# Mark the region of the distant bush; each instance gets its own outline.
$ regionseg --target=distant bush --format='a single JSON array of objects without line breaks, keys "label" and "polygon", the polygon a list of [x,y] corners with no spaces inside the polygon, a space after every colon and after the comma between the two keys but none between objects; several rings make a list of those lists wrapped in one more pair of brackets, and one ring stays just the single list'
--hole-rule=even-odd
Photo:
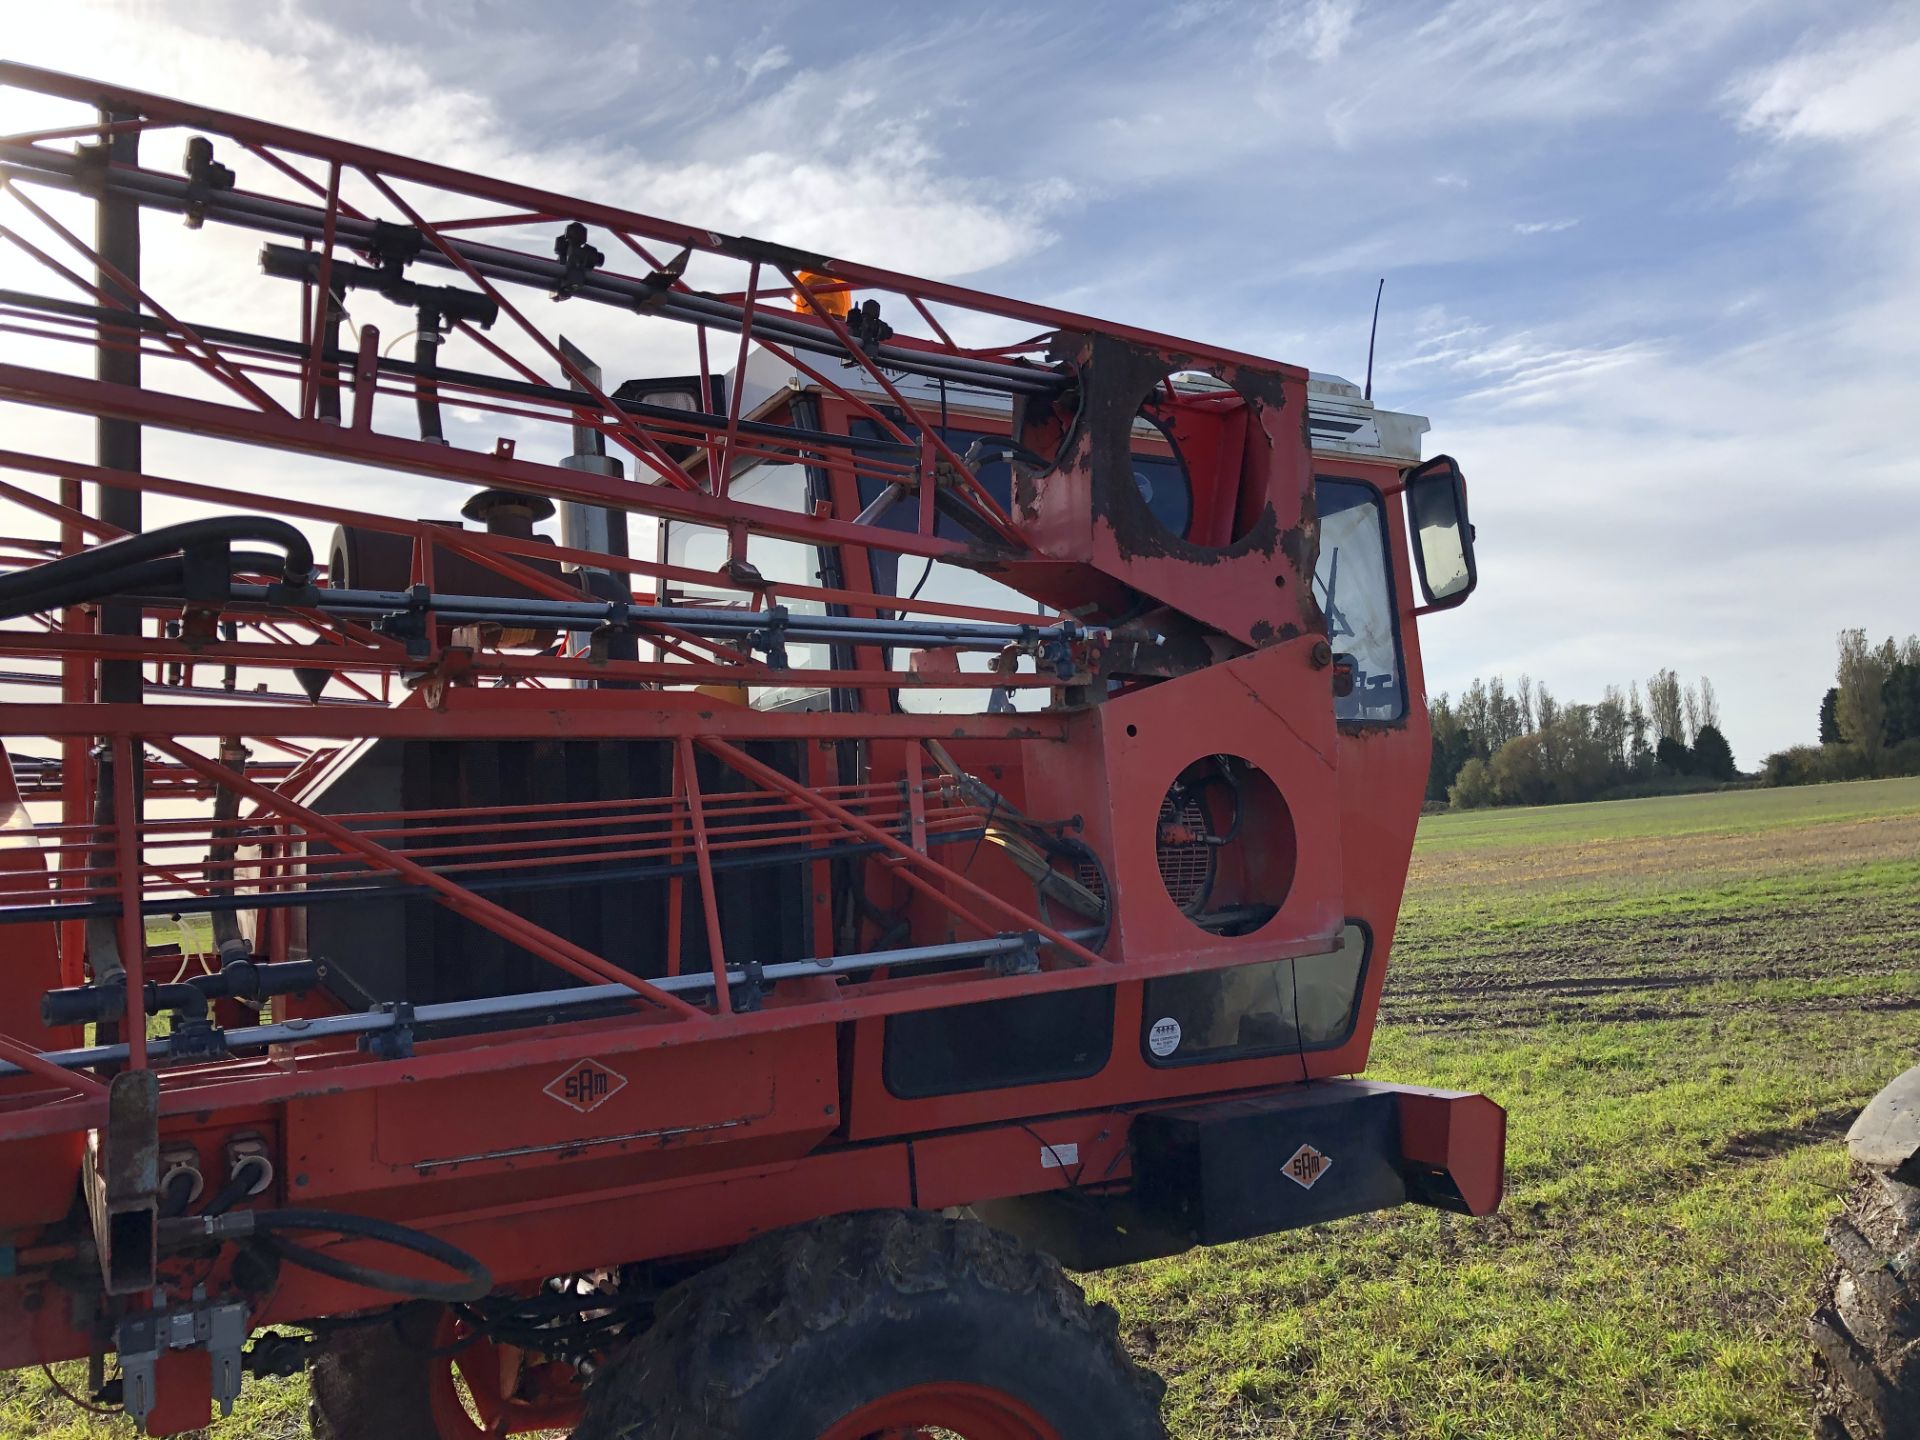
[{"label": "distant bush", "polygon": [[1501,805],[1537,805],[1549,803],[1555,798],[1555,779],[1539,732],[1509,741],[1492,758],[1489,768],[1495,803]]},{"label": "distant bush", "polygon": [[1762,783],[1769,786],[1788,786],[1920,775],[1920,737],[1911,737],[1870,755],[1851,743],[1794,746],[1768,756],[1762,769]]},{"label": "distant bush", "polygon": [[1763,782],[1769,786],[1790,786],[1862,779],[1868,776],[1867,762],[1856,747],[1843,744],[1794,746],[1767,756],[1762,769]]},{"label": "distant bush", "polygon": [[1449,805],[1455,809],[1467,809],[1484,808],[1495,803],[1494,786],[1487,762],[1475,756],[1467,760],[1460,769],[1449,792]]}]

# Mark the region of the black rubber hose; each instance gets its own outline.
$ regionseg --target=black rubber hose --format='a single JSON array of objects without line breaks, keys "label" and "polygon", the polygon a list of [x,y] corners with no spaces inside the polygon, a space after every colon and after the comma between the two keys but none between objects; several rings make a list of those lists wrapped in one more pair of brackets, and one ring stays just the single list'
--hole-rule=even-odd
[{"label": "black rubber hose", "polygon": [[[1100,928],[1096,937],[1084,942],[1086,948],[1096,954],[1100,954],[1111,935],[1115,908],[1107,869],[1092,847],[1073,837],[1063,835],[1056,838],[1049,838],[1048,850],[1091,866],[1096,874],[1098,892],[1105,902],[1100,919]],[[1036,881],[1037,906],[1042,923],[1054,926],[1044,884]]]},{"label": "black rubber hose", "polygon": [[9,606],[23,599],[34,599],[36,608],[44,608],[38,598],[40,591],[76,578],[111,575],[144,562],[179,556],[189,546],[214,540],[263,542],[285,550],[285,559],[275,558],[274,565],[288,585],[305,586],[312,579],[313,555],[309,542],[299,529],[284,521],[264,516],[217,516],[188,521],[130,536],[0,578],[0,606]]},{"label": "black rubber hose", "polygon": [[0,618],[10,619],[108,595],[116,595],[138,590],[179,588],[183,577],[183,562],[176,556],[135,563],[103,572],[58,575],[46,580],[43,573],[64,562],[49,562],[6,578],[10,581],[31,578],[44,581],[30,590],[0,591]]},{"label": "black rubber hose", "polygon": [[[66,576],[9,601],[0,594],[0,619],[9,619],[113,595],[172,595],[185,583],[184,560],[178,556],[137,562],[111,571]],[[232,551],[231,558],[233,574],[272,574],[280,572],[286,563],[281,555],[260,551]],[[21,572],[10,579],[38,576],[58,562],[50,562],[31,571]]]},{"label": "black rubber hose", "polygon": [[[338,367],[328,363],[317,376],[315,392],[317,417],[323,421],[339,422],[341,418],[341,399]],[[323,333],[323,354],[331,354],[338,350],[342,325],[345,315],[342,293],[330,285],[324,312]]]},{"label": "black rubber hose", "polygon": [[415,339],[416,389],[416,412],[422,440],[432,443],[445,444],[436,380],[438,351],[442,340],[438,327],[438,318],[422,311],[419,316]]},{"label": "black rubber hose", "polygon": [[162,1217],[171,1218],[183,1215],[191,1203],[195,1176],[194,1171],[182,1169],[172,1172],[163,1183],[160,1199],[160,1213]]},{"label": "black rubber hose", "polygon": [[[389,1293],[446,1303],[470,1303],[483,1297],[493,1289],[492,1275],[479,1260],[445,1241],[421,1231],[364,1215],[311,1209],[284,1209],[255,1211],[254,1227],[268,1248],[288,1262],[344,1282]],[[426,1257],[466,1277],[460,1281],[436,1281],[368,1268],[289,1240],[278,1231],[326,1232],[363,1237]]]},{"label": "black rubber hose", "polygon": [[258,1157],[251,1157],[250,1161],[241,1163],[221,1188],[202,1209],[201,1214],[207,1216],[225,1215],[237,1204],[259,1189],[264,1190],[271,1174],[255,1174],[265,1162]]},{"label": "black rubber hose", "polygon": [[1197,784],[1187,787],[1187,794],[1190,798],[1203,793],[1209,785],[1224,784],[1230,792],[1232,803],[1232,820],[1225,832],[1217,837],[1221,845],[1229,844],[1238,838],[1244,817],[1245,803],[1243,784],[1230,768],[1223,768],[1203,777]]},{"label": "black rubber hose", "polygon": [[243,1175],[229,1180],[209,1201],[200,1213],[206,1216],[217,1216],[226,1214],[246,1196],[252,1184]]}]

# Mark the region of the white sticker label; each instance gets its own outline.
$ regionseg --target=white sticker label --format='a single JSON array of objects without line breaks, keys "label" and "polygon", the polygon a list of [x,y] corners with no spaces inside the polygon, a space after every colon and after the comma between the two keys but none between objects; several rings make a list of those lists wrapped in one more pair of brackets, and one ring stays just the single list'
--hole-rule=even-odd
[{"label": "white sticker label", "polygon": [[1154,1056],[1164,1058],[1178,1049],[1182,1038],[1182,1030],[1178,1021],[1170,1016],[1154,1022],[1148,1034],[1148,1047]]},{"label": "white sticker label", "polygon": [[1041,1147],[1041,1163],[1043,1168],[1062,1168],[1079,1164],[1080,1157],[1077,1142],[1051,1143],[1043,1143]]}]

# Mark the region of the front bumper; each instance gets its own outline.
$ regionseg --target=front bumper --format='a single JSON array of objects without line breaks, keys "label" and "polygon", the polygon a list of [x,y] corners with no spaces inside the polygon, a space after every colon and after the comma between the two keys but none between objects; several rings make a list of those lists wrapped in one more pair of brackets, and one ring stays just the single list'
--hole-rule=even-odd
[{"label": "front bumper", "polygon": [[1132,1181],[1124,1191],[1049,1193],[974,1206],[981,1218],[1048,1252],[1072,1270],[1094,1270],[1413,1203],[1474,1215],[1490,1214],[1500,1204],[1504,1180],[1505,1110],[1483,1095],[1339,1079],[1137,1113],[1131,1126]]}]

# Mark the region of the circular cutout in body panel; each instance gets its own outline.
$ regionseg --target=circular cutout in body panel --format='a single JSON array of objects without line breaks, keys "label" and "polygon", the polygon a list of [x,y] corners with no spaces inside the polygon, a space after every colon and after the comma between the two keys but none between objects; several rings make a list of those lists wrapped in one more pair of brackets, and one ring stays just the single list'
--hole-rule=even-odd
[{"label": "circular cutout in body panel", "polygon": [[1297,857],[1297,840],[1292,814],[1280,790],[1262,769],[1242,757],[1217,753],[1186,766],[1166,792],[1157,821],[1156,850],[1160,875],[1170,901],[1201,929],[1220,934],[1247,934],[1265,924],[1284,903],[1292,887]]}]

